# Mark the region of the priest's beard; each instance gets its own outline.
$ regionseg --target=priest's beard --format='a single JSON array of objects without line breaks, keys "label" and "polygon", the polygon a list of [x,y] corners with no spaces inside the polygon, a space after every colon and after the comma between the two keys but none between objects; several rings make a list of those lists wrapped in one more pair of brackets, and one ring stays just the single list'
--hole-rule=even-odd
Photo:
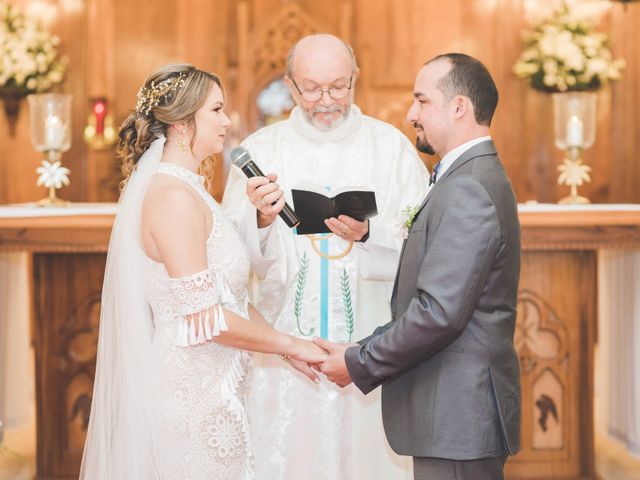
[{"label": "priest's beard", "polygon": [[430,155],[434,155],[435,151],[432,145],[426,140],[426,136],[424,130],[420,124],[414,122],[414,128],[418,129],[422,129],[423,133],[424,139],[421,139],[418,135],[416,138],[416,142],[415,142],[417,150],[423,153]]},{"label": "priest's beard", "polygon": [[[345,105],[335,104],[328,107],[318,106],[309,111],[308,110],[304,110],[306,118],[314,127],[321,131],[329,131],[334,129],[341,125],[345,120],[349,113],[351,104],[349,103]],[[336,112],[340,112],[340,114],[337,118],[329,120],[320,119],[315,116],[316,113],[327,113]]]}]

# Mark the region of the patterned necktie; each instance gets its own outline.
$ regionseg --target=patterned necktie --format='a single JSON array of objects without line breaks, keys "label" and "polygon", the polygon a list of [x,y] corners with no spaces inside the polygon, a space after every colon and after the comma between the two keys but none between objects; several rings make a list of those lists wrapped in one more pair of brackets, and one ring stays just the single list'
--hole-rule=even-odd
[{"label": "patterned necktie", "polygon": [[436,182],[437,178],[438,171],[440,167],[440,162],[438,162],[433,168],[429,178],[429,186],[433,185]]}]

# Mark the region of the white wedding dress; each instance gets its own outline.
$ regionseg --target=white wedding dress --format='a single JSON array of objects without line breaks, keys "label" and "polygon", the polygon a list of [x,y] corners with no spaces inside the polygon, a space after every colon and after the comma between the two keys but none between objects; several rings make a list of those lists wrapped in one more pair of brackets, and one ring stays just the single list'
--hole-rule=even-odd
[{"label": "white wedding dress", "polygon": [[192,479],[247,480],[254,479],[243,388],[249,357],[246,352],[205,340],[210,339],[225,328],[223,317],[216,318],[213,332],[207,332],[208,322],[201,323],[200,338],[192,338],[195,332],[189,332],[184,319],[186,315],[201,311],[213,304],[222,306],[248,319],[247,286],[249,271],[249,261],[243,242],[225,217],[221,208],[205,189],[203,178],[191,171],[174,164],[160,163],[157,172],[179,178],[196,191],[210,208],[213,219],[213,227],[207,242],[208,270],[178,279],[170,278],[163,264],[149,259],[148,272],[147,299],[152,309],[155,328],[152,351],[157,363],[157,375],[155,385],[159,389],[156,406],[157,422],[154,432],[158,457],[158,465],[163,479]]},{"label": "white wedding dress", "polygon": [[[165,138],[158,137],[138,162],[121,195],[110,241],[102,293],[100,326],[91,412],[80,475],[80,480],[255,480],[244,396],[244,380],[249,360],[247,352],[213,342],[215,336],[228,329],[223,309],[248,318],[247,285],[249,274],[249,262],[245,244],[225,217],[221,208],[205,189],[203,177],[176,165],[161,162]],[[207,269],[184,278],[170,278],[163,264],[152,261],[144,252],[141,240],[141,213],[146,190],[156,175],[173,175],[198,193],[210,210],[214,226],[207,240]]]}]

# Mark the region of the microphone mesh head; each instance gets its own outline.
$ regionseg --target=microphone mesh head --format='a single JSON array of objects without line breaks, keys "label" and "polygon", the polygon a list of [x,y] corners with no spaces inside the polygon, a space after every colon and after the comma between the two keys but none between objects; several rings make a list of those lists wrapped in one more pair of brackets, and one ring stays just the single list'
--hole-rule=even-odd
[{"label": "microphone mesh head", "polygon": [[235,165],[240,168],[246,163],[251,160],[251,156],[246,148],[242,146],[237,146],[232,150],[230,155],[231,159],[231,162]]}]

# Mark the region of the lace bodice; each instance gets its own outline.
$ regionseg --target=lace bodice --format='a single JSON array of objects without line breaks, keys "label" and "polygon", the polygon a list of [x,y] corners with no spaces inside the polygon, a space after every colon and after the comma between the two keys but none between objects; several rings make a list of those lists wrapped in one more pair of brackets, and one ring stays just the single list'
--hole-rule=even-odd
[{"label": "lace bodice", "polygon": [[221,208],[205,189],[203,178],[191,171],[174,164],[161,163],[157,173],[171,175],[183,181],[196,191],[210,209],[213,222],[212,230],[207,240],[208,269],[183,278],[170,278],[164,265],[149,259],[147,295],[153,314],[155,329],[154,342],[159,371],[160,385],[158,405],[158,435],[162,463],[167,479],[201,479],[216,478],[234,480],[254,479],[244,400],[243,386],[249,358],[247,353],[215,342],[215,337],[228,328],[222,309],[247,317],[247,285],[249,273],[249,262],[244,243],[226,218]]},{"label": "lace bodice", "polygon": [[[211,212],[213,220],[213,225],[207,241],[208,268],[221,274],[235,297],[243,303],[246,299],[246,290],[250,266],[244,243],[228,220],[227,220],[221,207],[206,190],[203,177],[187,169],[174,164],[160,163],[158,173],[171,175],[179,178],[184,181],[194,189],[208,206]],[[164,265],[156,263],[157,273],[164,273],[168,279]]]}]

